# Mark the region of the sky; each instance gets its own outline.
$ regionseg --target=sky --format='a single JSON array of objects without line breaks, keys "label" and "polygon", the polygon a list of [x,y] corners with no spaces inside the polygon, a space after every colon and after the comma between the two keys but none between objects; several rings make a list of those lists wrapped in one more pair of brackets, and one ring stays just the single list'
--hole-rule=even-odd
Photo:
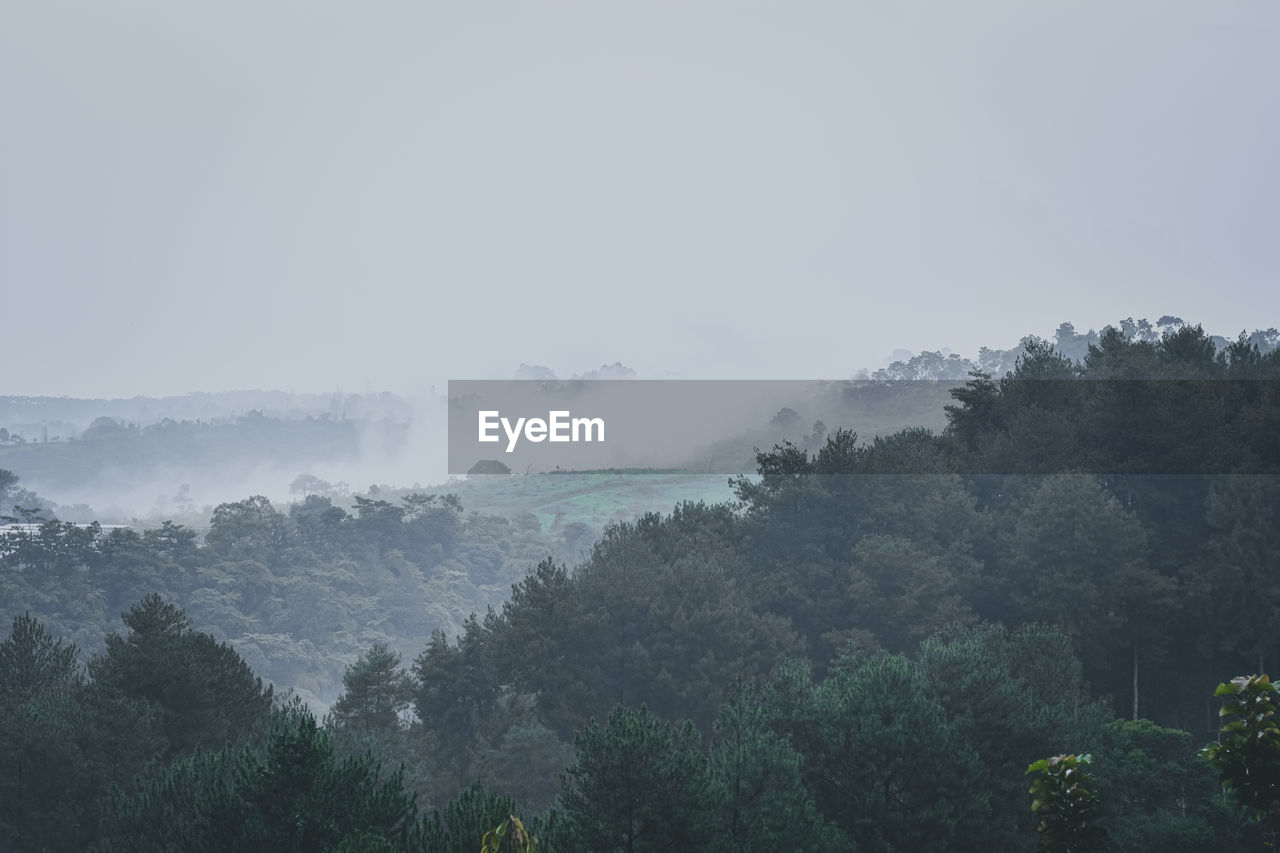
[{"label": "sky", "polygon": [[1013,346],[1022,335],[1172,313],[1222,335],[1280,324],[1280,3],[1256,2],[679,2],[168,2],[0,2],[0,394],[109,397],[262,388],[420,393],[451,378],[510,378],[520,363],[548,365],[564,377],[620,360],[645,377],[837,379],[884,363],[892,351]]}]

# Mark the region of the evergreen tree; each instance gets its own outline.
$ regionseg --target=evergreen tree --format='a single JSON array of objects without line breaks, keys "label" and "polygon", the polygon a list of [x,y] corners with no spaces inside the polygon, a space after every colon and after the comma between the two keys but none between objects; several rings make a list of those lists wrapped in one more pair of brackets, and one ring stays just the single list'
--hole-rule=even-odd
[{"label": "evergreen tree", "polygon": [[704,819],[714,834],[706,849],[728,853],[771,853],[775,851],[821,851],[848,848],[848,841],[833,827],[827,825],[818,811],[803,778],[803,759],[788,741],[771,728],[768,711],[756,693],[741,686],[723,707],[715,725],[714,741],[709,756],[709,811]]},{"label": "evergreen tree", "polygon": [[561,810],[574,825],[577,846],[570,849],[593,853],[696,850],[710,840],[707,764],[699,749],[698,733],[689,722],[679,727],[662,721],[645,708],[635,709],[620,706],[612,711],[605,726],[593,722],[577,735],[575,762],[567,769],[566,786],[561,795]]},{"label": "evergreen tree", "polygon": [[412,687],[409,677],[400,667],[400,655],[390,650],[386,643],[377,643],[346,670],[343,676],[344,692],[331,709],[332,723],[339,728],[368,732],[389,733],[399,728],[401,712],[409,707]]},{"label": "evergreen tree", "polygon": [[41,691],[74,684],[79,677],[78,652],[75,646],[53,638],[41,623],[28,612],[14,619],[10,634],[0,645],[0,703],[27,697]]},{"label": "evergreen tree", "polygon": [[961,740],[956,726],[948,721],[920,667],[903,657],[881,653],[866,659],[848,658],[823,682],[810,685],[807,667],[785,669],[765,693],[775,725],[804,757],[804,777],[822,816],[848,836],[854,849],[933,851],[983,849],[972,844],[989,817],[988,793],[980,783],[980,766],[975,752]]},{"label": "evergreen tree", "polygon": [[935,696],[961,741],[973,749],[982,768],[992,813],[959,848],[977,851],[1017,849],[1031,834],[1035,824],[1026,808],[1024,772],[1028,756],[1062,753],[1071,743],[1089,742],[1110,715],[1106,706],[1090,698],[1070,638],[1058,628],[1032,624],[1011,632],[1000,625],[983,624],[970,626],[953,625],[926,640],[920,648],[919,663]]},{"label": "evergreen tree", "polygon": [[125,785],[153,756],[159,746],[150,707],[85,683],[79,674],[75,646],[53,639],[42,624],[28,614],[15,619],[12,633],[0,646],[0,850],[83,850],[99,838],[102,798],[111,785]]},{"label": "evergreen tree", "polygon": [[404,791],[399,771],[383,780],[371,757],[337,760],[328,735],[303,706],[295,705],[274,711],[266,744],[262,747],[229,748],[186,756],[143,784],[137,793],[116,795],[112,828],[113,849],[128,851],[163,851],[179,849],[196,853],[253,853],[257,851],[406,850],[417,830],[415,799]]},{"label": "evergreen tree", "polygon": [[122,617],[130,631],[125,638],[113,633],[106,638],[106,652],[91,659],[88,670],[98,687],[115,691],[125,697],[144,700],[156,709],[158,724],[167,742],[166,760],[200,747],[216,749],[239,740],[265,722],[272,702],[272,689],[261,681],[229,645],[219,643],[209,634],[195,632],[182,609],[152,593]]}]

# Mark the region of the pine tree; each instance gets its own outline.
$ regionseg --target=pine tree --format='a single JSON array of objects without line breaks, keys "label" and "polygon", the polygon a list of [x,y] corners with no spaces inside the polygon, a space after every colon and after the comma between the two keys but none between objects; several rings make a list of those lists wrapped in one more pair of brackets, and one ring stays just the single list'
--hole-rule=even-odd
[{"label": "pine tree", "polygon": [[272,692],[229,645],[217,642],[210,634],[195,632],[182,609],[152,593],[122,617],[130,630],[126,638],[113,633],[106,638],[106,652],[91,659],[88,670],[97,685],[130,698],[145,700],[156,709],[160,728],[167,741],[166,760],[200,747],[215,749],[240,740],[265,722],[271,706]]},{"label": "pine tree", "polygon": [[400,667],[401,657],[384,643],[377,643],[346,670],[343,676],[344,692],[331,709],[333,724],[342,729],[385,734],[398,730],[400,723],[400,715],[410,704],[412,685],[408,676]]},{"label": "pine tree", "polygon": [[708,784],[706,758],[698,751],[698,734],[690,723],[678,727],[662,721],[645,708],[635,709],[619,706],[610,714],[606,726],[593,723],[578,734],[576,759],[567,771],[566,786],[560,798],[564,814],[573,822],[581,851],[642,853],[663,850],[697,850],[711,837],[706,796]]},{"label": "pine tree", "polygon": [[116,794],[111,836],[113,849],[132,851],[184,850],[193,853],[234,853],[241,851],[408,850],[409,839],[418,833],[416,800],[403,789],[402,773],[395,772],[383,779],[377,764],[370,757],[337,759],[330,738],[305,708],[297,704],[273,711],[268,739],[264,747],[228,748],[186,756],[146,782],[133,795]]},{"label": "pine tree", "polygon": [[42,624],[28,613],[15,618],[10,635],[0,645],[0,695],[6,698],[27,697],[39,691],[74,684],[78,678],[78,649],[72,644],[64,644],[62,639],[54,640]]}]

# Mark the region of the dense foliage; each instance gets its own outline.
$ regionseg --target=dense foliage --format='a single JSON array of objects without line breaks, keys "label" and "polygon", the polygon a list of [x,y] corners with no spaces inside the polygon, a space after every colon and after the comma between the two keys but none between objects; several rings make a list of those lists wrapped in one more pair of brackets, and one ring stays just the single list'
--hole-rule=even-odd
[{"label": "dense foliage", "polygon": [[[359,496],[350,511],[314,494],[282,513],[261,497],[219,506],[204,540],[180,526],[108,533],[53,521],[3,539],[2,602],[20,615],[0,652],[1,844],[17,849],[77,849],[103,837],[122,849],[162,848],[180,833],[189,849],[469,849],[520,809],[543,850],[1031,850],[1037,842],[1023,771],[1038,756],[1092,754],[1098,818],[1113,849],[1244,849],[1260,840],[1250,813],[1223,797],[1194,746],[1218,735],[1208,698],[1223,672],[1258,670],[1275,654],[1280,481],[1280,355],[1243,340],[1220,348],[1196,327],[1180,326],[1155,339],[1104,331],[1077,362],[1034,342],[1003,378],[977,374],[955,391],[945,430],[910,429],[864,441],[838,428],[812,449],[783,444],[758,454],[758,475],[735,480],[736,505],[688,504],[611,526],[575,566],[536,523],[462,513],[457,501],[431,495]],[[256,681],[255,670],[281,685],[315,689],[279,661],[308,655],[340,636],[343,694],[322,724]],[[96,650],[109,613],[125,611],[126,636],[111,634],[81,673],[72,643]],[[482,594],[514,581],[509,599]]]},{"label": "dense foliage", "polygon": [[409,493],[395,500],[355,495],[350,511],[323,495],[309,495],[282,512],[261,495],[217,506],[203,538],[194,529],[167,522],[152,529],[112,528],[49,520],[0,533],[0,603],[7,612],[38,614],[51,630],[87,649],[98,650],[117,615],[151,592],[181,604],[194,621],[234,646],[257,673],[314,701],[330,703],[341,690],[342,669],[377,642],[412,657],[434,630],[458,633],[469,613],[502,601],[512,584],[549,553],[568,556],[581,547],[580,532],[559,527],[546,534],[532,516],[505,517],[465,512],[455,497]]}]

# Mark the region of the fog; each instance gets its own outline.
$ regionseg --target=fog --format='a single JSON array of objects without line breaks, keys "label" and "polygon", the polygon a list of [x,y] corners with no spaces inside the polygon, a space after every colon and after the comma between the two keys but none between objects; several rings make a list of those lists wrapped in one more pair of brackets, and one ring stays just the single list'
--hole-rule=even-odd
[{"label": "fog", "polygon": [[1272,155],[1280,146],[1280,61],[1274,48],[1280,8],[1262,0],[1210,6],[1188,2],[936,5],[667,3],[622,7],[556,2],[500,10],[470,5],[387,3],[374,10],[333,3],[180,5],[149,2],[8,4],[0,15],[0,280],[7,305],[5,393],[107,397],[247,389],[390,391],[417,397],[451,378],[506,378],[516,363],[548,364],[564,375],[620,360],[648,377],[837,378],[879,363],[893,351],[1007,345],[1011,329],[1047,334],[1065,318],[1083,327],[1168,310],[1232,335],[1244,316],[1276,316],[1280,179]]},{"label": "fog", "polygon": [[[1280,829],[1277,810],[1228,802],[1201,746],[1243,724],[1213,715],[1215,685],[1280,655],[1279,444],[1280,3],[1275,0],[922,3],[541,0],[525,4],[9,0],[0,18],[0,517],[124,524],[108,532],[52,521],[0,529],[0,615],[15,621],[0,643],[0,849],[277,849],[301,838],[317,849],[444,849],[466,849],[519,813],[546,850],[688,849],[759,842],[781,849],[1009,850],[1029,847],[1027,764],[1057,752],[1099,759],[1070,788],[1099,794],[1107,842],[1121,849],[1256,849]],[[641,451],[593,464],[689,468],[448,479],[446,390],[452,382],[551,378],[791,380],[813,392],[701,398],[689,436],[646,421]],[[828,390],[851,380],[936,380],[926,406],[873,395],[859,411]],[[1168,400],[1107,379],[1212,380],[1212,392]],[[1025,354],[1017,374],[946,394],[974,368],[1002,378]]]},{"label": "fog", "polygon": [[[14,397],[0,400],[0,424],[21,438],[0,445],[0,468],[9,468],[63,520],[156,524],[167,518],[202,528],[215,505],[261,494],[280,504],[303,498],[294,481],[302,474],[327,482],[336,497],[368,491],[371,486],[409,487],[443,483],[447,478],[444,449],[446,438],[443,397],[402,398],[389,395],[288,397],[288,411],[268,407],[284,395],[246,393],[121,400],[87,400]],[[85,413],[106,412],[90,420]],[[195,411],[201,418],[183,417]]]}]

